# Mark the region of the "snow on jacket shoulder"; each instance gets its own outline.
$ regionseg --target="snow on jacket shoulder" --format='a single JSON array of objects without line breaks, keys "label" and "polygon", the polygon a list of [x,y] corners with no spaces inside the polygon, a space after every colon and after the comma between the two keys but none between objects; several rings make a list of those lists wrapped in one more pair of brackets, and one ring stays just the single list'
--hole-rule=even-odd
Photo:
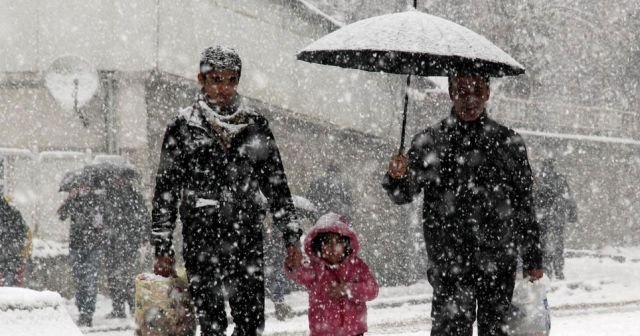
[{"label": "snow on jacket shoulder", "polygon": [[[356,235],[341,216],[331,213],[321,217],[306,237],[304,243],[304,249],[310,259],[310,263],[292,272],[287,271],[290,279],[306,287],[309,294],[309,309],[308,318],[312,336],[350,336],[367,332],[367,314],[366,301],[371,301],[377,297],[379,288],[374,276],[365,262],[357,256],[359,248],[359,243]],[[330,232],[349,237],[352,251],[337,267],[329,265],[313,252],[312,242],[317,235]],[[327,292],[332,282],[342,282],[347,284],[348,295],[346,299],[337,300],[330,298]]]}]

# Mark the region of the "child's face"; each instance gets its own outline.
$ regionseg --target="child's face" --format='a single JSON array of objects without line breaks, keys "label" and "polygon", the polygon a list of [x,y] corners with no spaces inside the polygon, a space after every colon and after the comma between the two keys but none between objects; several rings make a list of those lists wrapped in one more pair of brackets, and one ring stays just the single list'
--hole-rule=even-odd
[{"label": "child's face", "polygon": [[346,249],[345,242],[339,234],[328,234],[321,244],[320,255],[322,259],[326,262],[331,265],[335,265],[341,263],[345,256]]}]

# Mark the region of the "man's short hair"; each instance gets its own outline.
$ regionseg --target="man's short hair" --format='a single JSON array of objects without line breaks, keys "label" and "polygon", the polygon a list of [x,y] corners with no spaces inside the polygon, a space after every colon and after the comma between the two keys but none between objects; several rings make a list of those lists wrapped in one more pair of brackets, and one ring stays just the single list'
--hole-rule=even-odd
[{"label": "man's short hair", "polygon": [[239,73],[241,72],[242,64],[240,57],[236,50],[231,48],[218,45],[216,46],[206,48],[201,54],[200,63],[200,73],[203,75],[213,70],[220,70],[227,69],[236,71]]}]

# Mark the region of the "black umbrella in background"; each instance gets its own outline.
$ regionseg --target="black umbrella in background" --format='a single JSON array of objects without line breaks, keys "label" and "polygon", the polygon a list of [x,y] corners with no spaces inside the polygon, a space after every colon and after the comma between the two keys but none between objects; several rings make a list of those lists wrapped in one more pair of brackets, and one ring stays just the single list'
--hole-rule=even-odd
[{"label": "black umbrella in background", "polygon": [[127,163],[100,162],[87,165],[81,169],[68,172],[65,174],[61,182],[59,191],[64,192],[68,192],[75,188],[81,187],[96,188],[103,188],[113,181],[114,178],[119,177],[125,180],[131,181],[138,180],[140,176],[133,166]]},{"label": "black umbrella in background", "polygon": [[525,72],[524,67],[502,50],[484,37],[460,25],[439,17],[420,12],[414,9],[406,12],[377,16],[352,23],[321,38],[300,51],[297,55],[297,59],[308,62],[369,71],[399,74],[407,74],[407,89],[405,95],[400,147],[400,152],[404,152],[404,144],[408,98],[408,91],[412,75],[423,76],[446,76],[454,74],[471,73],[497,77],[519,75]]}]

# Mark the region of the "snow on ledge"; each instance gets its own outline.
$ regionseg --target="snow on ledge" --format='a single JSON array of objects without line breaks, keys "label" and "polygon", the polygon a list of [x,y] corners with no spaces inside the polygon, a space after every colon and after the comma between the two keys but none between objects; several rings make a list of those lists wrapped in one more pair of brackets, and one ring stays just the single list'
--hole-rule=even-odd
[{"label": "snow on ledge", "polygon": [[0,287],[0,335],[23,336],[43,335],[52,336],[83,336],[80,330],[74,323],[63,304],[63,301],[59,293],[48,291],[37,291],[23,288],[5,287]]},{"label": "snow on ledge", "polygon": [[49,307],[56,309],[61,306],[62,299],[59,293],[50,291],[42,291],[42,292],[24,288],[8,287],[0,287],[0,311],[4,311],[13,309],[24,310],[41,309]]}]

